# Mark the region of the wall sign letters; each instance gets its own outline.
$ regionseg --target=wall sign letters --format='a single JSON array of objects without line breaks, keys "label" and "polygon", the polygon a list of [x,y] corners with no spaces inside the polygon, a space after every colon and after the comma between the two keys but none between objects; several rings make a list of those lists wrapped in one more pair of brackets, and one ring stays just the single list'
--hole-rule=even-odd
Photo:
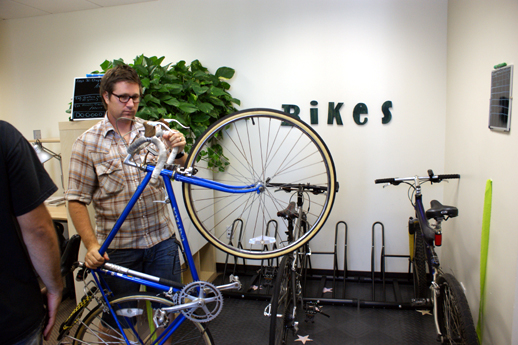
[{"label": "wall sign letters", "polygon": [[[336,122],[337,125],[343,125],[342,117],[340,111],[343,105],[342,102],[335,104],[335,102],[329,102],[328,105],[327,120],[327,124],[332,125]],[[369,114],[367,105],[363,103],[357,103],[352,112],[352,117],[355,123],[356,124],[361,126],[367,124],[369,119],[368,116]],[[392,102],[388,100],[383,103],[381,107],[381,113],[382,115],[381,120],[382,124],[388,124],[392,118],[390,108],[392,108]],[[318,102],[314,100],[309,103],[312,107],[310,110],[310,124],[319,124],[319,109],[317,108]],[[283,104],[282,107],[284,111],[294,117],[300,119],[299,115],[300,113],[300,107],[293,104]]]}]

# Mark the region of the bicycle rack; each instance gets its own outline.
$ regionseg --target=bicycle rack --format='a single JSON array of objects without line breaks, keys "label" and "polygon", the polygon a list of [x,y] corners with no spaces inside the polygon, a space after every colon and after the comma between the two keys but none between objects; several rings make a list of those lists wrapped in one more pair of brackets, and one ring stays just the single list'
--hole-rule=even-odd
[{"label": "bicycle rack", "polygon": [[[240,222],[239,231],[238,244],[238,248],[243,249],[241,241],[242,239],[243,224],[244,224],[242,219],[238,218],[233,221],[230,236],[229,245],[233,246],[233,239],[236,227]],[[228,261],[230,254],[227,254],[226,257],[224,269],[223,273],[223,277],[225,277],[227,272],[227,267]],[[238,258],[237,256],[233,256],[234,258],[234,262],[233,273],[231,274],[235,275],[236,273],[237,264]],[[244,258],[242,258],[244,267],[244,271],[246,272],[246,263]]]},{"label": "bicycle rack", "polygon": [[[379,225],[381,228],[381,236],[382,244],[380,262],[381,279],[382,283],[383,298],[382,302],[386,302],[386,275],[385,277],[386,258],[410,258],[410,255],[400,255],[392,254],[390,255],[385,253],[385,231],[383,223],[378,221],[373,223],[372,230],[372,236],[371,259],[371,269],[372,291],[372,301],[376,302],[375,291],[375,233],[376,225]],[[396,303],[402,303],[402,298],[399,286],[397,279],[392,280],[392,281]],[[410,259],[409,261],[409,274],[411,268]]]},{"label": "bicycle rack", "polygon": [[[269,287],[273,287],[273,281],[276,275],[277,270],[276,269],[279,265],[279,258],[273,258],[269,259],[262,259],[260,269],[256,271],[250,280],[249,284],[245,287],[244,291],[248,291],[253,286],[263,286],[261,283],[261,277],[267,282],[263,285],[267,286],[269,292]],[[267,227],[265,232],[265,236],[269,236],[271,226],[275,227],[274,228],[274,237],[277,238],[278,234],[278,222],[272,219],[267,223]],[[262,250],[264,251],[269,249],[268,244],[264,244]],[[277,249],[276,243],[272,243],[272,249]],[[274,260],[276,260],[276,266],[272,266]],[[265,260],[267,260],[267,266],[263,265]]]},{"label": "bicycle rack", "polygon": [[[347,246],[348,228],[346,222],[342,221],[336,222],[335,231],[334,250],[329,252],[315,252],[311,251],[309,255],[333,255],[333,274],[332,295],[332,299],[336,298],[336,285],[338,270],[338,259],[337,255],[338,245],[338,237],[339,225],[343,223],[344,229],[344,264],[343,283],[342,298],[345,298],[345,283],[348,276],[347,261]],[[322,295],[319,297],[324,297],[324,288],[326,284],[327,280],[327,276],[323,275],[320,280],[320,284],[317,291]],[[303,273],[304,279],[304,288],[306,285],[307,275],[307,266],[306,266]],[[311,269],[311,262],[309,259],[309,265]]]},{"label": "bicycle rack", "polygon": [[[277,238],[278,234],[278,223],[276,220],[272,219],[267,223],[267,227],[265,233],[265,234],[268,238],[270,231],[270,225],[273,224],[274,228],[274,238]],[[268,266],[272,266],[273,262],[273,260],[276,260],[276,267],[280,266],[279,265],[279,257],[275,258],[267,259],[268,265]],[[272,250],[278,249],[277,248],[277,244],[274,242],[272,245]],[[266,243],[263,247],[263,251],[269,249],[267,244]],[[261,271],[264,267],[264,260],[265,259],[261,260]]]},{"label": "bicycle rack", "polygon": [[[243,286],[242,291],[256,290],[259,287],[263,286],[260,279],[264,277],[266,282],[265,286],[273,286],[272,281],[275,278],[276,268],[279,264],[279,258],[272,258],[270,259],[262,259],[260,267]],[[233,246],[233,241],[234,235],[238,229],[239,233],[237,244],[238,248],[243,249],[242,239],[243,235],[243,229],[244,223],[242,219],[238,218],[233,221],[232,226],[229,244]],[[268,236],[272,231],[277,239],[278,231],[278,224],[276,220],[270,220],[267,224],[265,235]],[[231,255],[227,253],[222,277],[223,281],[227,275],[228,262]],[[238,257],[233,255],[234,259],[234,265],[232,273],[235,275],[238,267]],[[247,267],[246,260],[242,257],[243,263],[243,275],[247,274],[249,270]],[[265,244],[262,249],[256,249],[259,250],[269,250],[269,245]],[[277,245],[274,243],[271,249],[277,249]],[[276,266],[272,266],[274,259],[276,262]],[[265,260],[267,260],[267,266],[265,266]]]}]

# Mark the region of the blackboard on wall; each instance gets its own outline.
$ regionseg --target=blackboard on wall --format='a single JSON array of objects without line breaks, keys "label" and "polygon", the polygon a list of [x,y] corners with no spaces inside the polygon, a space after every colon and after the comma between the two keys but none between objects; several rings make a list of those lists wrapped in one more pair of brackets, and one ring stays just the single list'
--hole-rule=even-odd
[{"label": "blackboard on wall", "polygon": [[105,114],[105,110],[101,100],[100,91],[99,92],[101,77],[88,77],[86,78],[75,78],[74,91],[74,95],[72,105],[72,120],[86,120],[99,118],[103,118]]}]

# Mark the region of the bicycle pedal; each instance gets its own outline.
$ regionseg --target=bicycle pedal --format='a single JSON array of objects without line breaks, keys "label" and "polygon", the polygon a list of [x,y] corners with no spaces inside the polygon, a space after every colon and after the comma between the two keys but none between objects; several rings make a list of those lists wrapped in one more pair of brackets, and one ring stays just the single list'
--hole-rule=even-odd
[{"label": "bicycle pedal", "polygon": [[417,298],[415,299],[411,299],[411,305],[412,307],[427,308],[431,308],[433,305],[430,299],[428,298]]}]

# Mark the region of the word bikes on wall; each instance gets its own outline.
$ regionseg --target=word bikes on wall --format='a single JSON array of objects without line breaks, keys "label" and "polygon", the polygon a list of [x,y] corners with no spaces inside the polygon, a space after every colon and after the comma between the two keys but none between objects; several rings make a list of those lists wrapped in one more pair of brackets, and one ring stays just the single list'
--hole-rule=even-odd
[{"label": "word bikes on wall", "polygon": [[[327,120],[327,124],[332,125],[336,122],[337,125],[343,125],[342,117],[340,111],[343,104],[342,102],[335,104],[335,102],[328,102]],[[369,114],[367,105],[364,103],[357,103],[352,112],[352,117],[355,124],[359,125],[363,125],[367,124]],[[392,101],[385,101],[381,107],[381,120],[382,124],[388,124],[392,119],[392,115],[390,109],[392,106]],[[310,110],[310,122],[312,125],[319,124],[319,109],[317,108],[318,102],[314,100],[309,103],[312,107]],[[282,104],[283,111],[299,119],[300,107],[293,104]]]}]

